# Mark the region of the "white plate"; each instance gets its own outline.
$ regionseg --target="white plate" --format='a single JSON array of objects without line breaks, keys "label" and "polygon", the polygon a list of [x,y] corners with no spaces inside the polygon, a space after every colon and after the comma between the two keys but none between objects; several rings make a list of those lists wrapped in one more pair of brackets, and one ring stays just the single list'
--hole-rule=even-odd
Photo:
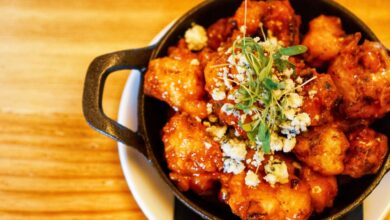
[{"label": "white plate", "polygon": [[[166,220],[173,219],[174,209],[174,197],[169,188],[152,166],[139,152],[118,142],[118,147],[121,164],[126,181],[137,203],[148,219],[153,220],[163,219]],[[137,101],[140,79],[140,75],[139,71],[132,71],[128,79],[122,94],[118,115],[118,122],[134,131],[137,129],[138,116],[137,113]],[[377,220],[384,219],[390,208],[390,189],[385,186],[390,186],[390,173],[387,173],[381,183],[365,201],[363,207],[365,220]],[[158,41],[171,26],[173,22],[167,26],[152,40],[152,44]]]},{"label": "white plate", "polygon": [[[120,161],[125,178],[134,198],[147,218],[151,220],[157,220],[161,219],[168,220],[173,219],[174,209],[174,196],[165,182],[161,178],[157,172],[141,153],[138,152],[134,149],[118,142],[118,146]],[[118,115],[118,122],[134,131],[136,131],[138,123],[138,111],[137,113],[139,87],[140,81],[140,72],[136,70],[132,70],[129,76],[122,94]],[[168,29],[172,26],[173,22],[172,22],[162,30],[151,42],[151,44],[158,42]]]}]

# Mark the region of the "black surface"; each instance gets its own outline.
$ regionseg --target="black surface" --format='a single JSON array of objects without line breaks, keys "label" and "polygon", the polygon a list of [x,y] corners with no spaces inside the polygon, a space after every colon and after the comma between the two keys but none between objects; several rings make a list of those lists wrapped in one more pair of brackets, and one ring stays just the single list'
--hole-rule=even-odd
[{"label": "black surface", "polygon": [[[174,220],[203,220],[203,218],[194,212],[185,205],[180,201],[176,199],[175,198],[174,216]],[[363,207],[364,206],[360,205],[354,209],[350,212],[338,220],[363,220]]]}]

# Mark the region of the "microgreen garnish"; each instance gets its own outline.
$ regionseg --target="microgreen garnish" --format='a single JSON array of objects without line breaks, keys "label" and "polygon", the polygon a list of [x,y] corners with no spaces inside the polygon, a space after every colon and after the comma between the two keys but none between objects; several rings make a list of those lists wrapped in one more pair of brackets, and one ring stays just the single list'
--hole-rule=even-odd
[{"label": "microgreen garnish", "polygon": [[287,60],[288,56],[292,56],[304,53],[308,49],[302,45],[298,45],[285,48],[275,45],[267,45],[273,49],[270,49],[265,46],[266,43],[271,44],[268,40],[260,42],[251,37],[245,37],[237,40],[233,43],[231,52],[234,59],[239,54],[245,57],[245,62],[239,66],[245,68],[246,80],[239,83],[239,87],[236,93],[237,100],[234,108],[250,115],[249,120],[239,121],[239,125],[246,133],[250,141],[255,143],[262,148],[264,153],[270,153],[271,132],[276,131],[278,122],[285,119],[281,101],[286,92],[279,96],[274,96],[274,91],[279,90],[283,90],[286,86],[284,82],[277,77],[276,70],[280,76],[285,70],[290,69],[295,73],[295,66]]}]

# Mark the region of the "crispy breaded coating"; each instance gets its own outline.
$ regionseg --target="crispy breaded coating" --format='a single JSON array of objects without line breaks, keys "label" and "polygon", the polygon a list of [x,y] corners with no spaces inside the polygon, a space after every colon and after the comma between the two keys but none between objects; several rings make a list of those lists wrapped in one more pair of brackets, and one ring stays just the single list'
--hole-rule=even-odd
[{"label": "crispy breaded coating", "polygon": [[198,55],[190,50],[189,48],[188,50],[188,46],[184,39],[180,39],[177,45],[169,47],[168,50],[168,56],[174,59],[179,60],[188,60],[197,59],[198,57]]},{"label": "crispy breaded coating", "polygon": [[[221,91],[228,90],[221,75],[221,69],[217,67],[225,64],[227,59],[227,55],[223,53],[220,53],[214,57],[207,65],[204,72],[205,76],[205,90],[208,92],[210,96],[213,96],[214,89]],[[246,132],[240,127],[238,122],[240,119],[240,115],[242,114],[242,110],[235,110],[241,113],[239,114],[235,114],[231,113],[227,114],[222,108],[224,104],[228,104],[235,105],[234,101],[227,98],[230,94],[232,94],[234,90],[238,88],[238,86],[232,84],[232,88],[235,88],[227,92],[223,92],[225,97],[221,100],[211,100],[210,103],[212,103],[214,111],[220,120],[228,125],[234,126],[237,132],[242,136],[246,137]],[[228,68],[229,74],[233,75],[237,73],[236,68]]]},{"label": "crispy breaded coating", "polygon": [[149,65],[148,70],[145,75],[144,84],[144,93],[166,102],[176,110],[183,111],[195,117],[204,118],[207,116],[206,102],[204,100],[204,80],[200,65],[199,63],[195,63],[189,59],[178,60],[167,57],[152,60]]},{"label": "crispy breaded coating", "polygon": [[308,113],[311,119],[311,126],[317,126],[325,124],[333,121],[334,117],[334,112],[341,97],[330,75],[326,74],[317,74],[313,69],[313,74],[316,78],[304,86],[302,94],[304,96],[304,100],[302,108],[302,111]]},{"label": "crispy breaded coating", "polygon": [[358,45],[361,35],[356,34],[348,37],[345,41],[339,56],[337,56],[331,64],[328,71],[339,91],[343,97],[343,110],[347,118],[360,118],[373,119],[382,117],[386,113],[390,111],[390,59],[384,47],[378,42],[371,42],[366,40],[362,45]]},{"label": "crispy breaded coating", "polygon": [[312,204],[315,212],[320,213],[327,207],[333,207],[333,202],[338,192],[337,181],[335,176],[325,176],[318,173],[305,166],[301,170],[300,178],[304,181],[310,186],[310,192]]},{"label": "crispy breaded coating", "polygon": [[349,143],[346,137],[342,131],[338,128],[334,126],[328,124],[323,126],[315,127],[311,129],[307,132],[297,137],[297,143],[293,151],[300,161],[304,162],[308,166],[312,169],[324,175],[334,175],[341,174],[344,169],[344,162],[346,151],[349,147]]},{"label": "crispy breaded coating", "polygon": [[350,142],[350,147],[347,152],[346,157],[344,161],[345,167],[343,174],[350,175],[351,177],[358,178],[364,175],[376,173],[379,169],[382,164],[385,157],[388,149],[387,140],[387,136],[377,132],[370,128],[366,127],[355,130],[347,135]]},{"label": "crispy breaded coating", "polygon": [[171,171],[170,175],[171,179],[178,183],[179,188],[184,191],[191,189],[199,193],[204,193],[211,189],[216,179],[218,179],[218,175],[223,166],[222,155],[219,144],[210,137],[201,123],[195,119],[185,114],[176,113],[163,128],[163,141],[165,148],[165,155],[168,167]]},{"label": "crispy breaded coating", "polygon": [[243,1],[239,8],[236,11],[234,18],[237,21],[238,29],[246,24],[246,32],[248,35],[252,35],[259,32],[260,23],[262,20],[263,16],[267,13],[267,9],[266,4],[264,1],[247,1],[246,19],[245,16],[245,1]]},{"label": "crispy breaded coating", "polygon": [[210,48],[214,50],[216,50],[223,43],[232,35],[233,31],[237,26],[237,22],[234,19],[230,18],[222,18],[217,21],[207,28],[208,46]]},{"label": "crispy breaded coating", "polygon": [[345,34],[342,28],[341,21],[339,17],[321,15],[310,21],[309,25],[309,29],[303,39],[302,44],[308,47],[308,51],[304,54],[305,59],[308,63],[314,67],[321,67],[328,62],[336,57],[336,56],[340,51],[342,44],[343,37]]},{"label": "crispy breaded coating", "polygon": [[275,157],[284,159],[281,160],[285,161],[289,171],[289,182],[285,184],[277,184],[273,187],[263,179],[265,174],[259,170],[257,174],[259,176],[260,182],[256,187],[252,187],[245,184],[245,172],[242,172],[236,175],[227,174],[223,174],[221,178],[222,187],[220,195],[220,198],[228,204],[234,213],[242,219],[248,219],[255,220],[259,219],[264,220],[306,219],[309,217],[312,211],[309,185],[303,181],[300,181],[293,173],[292,163],[285,157]]},{"label": "crispy breaded coating", "polygon": [[267,5],[268,9],[267,13],[266,13],[263,21],[265,29],[271,32],[273,36],[275,36],[279,40],[286,46],[295,45],[299,43],[299,30],[301,22],[300,16],[296,15],[289,1],[285,0],[279,1],[267,1]]},{"label": "crispy breaded coating", "polygon": [[269,31],[271,35],[275,37],[282,42],[286,46],[297,44],[299,43],[299,29],[301,21],[299,16],[295,15],[294,9],[293,9],[288,1],[281,0],[283,1],[248,1],[247,4],[246,20],[245,19],[245,0],[237,10],[234,18],[237,22],[239,28],[244,25],[246,21],[246,33],[249,35],[260,33],[260,26],[263,25],[264,31]]}]

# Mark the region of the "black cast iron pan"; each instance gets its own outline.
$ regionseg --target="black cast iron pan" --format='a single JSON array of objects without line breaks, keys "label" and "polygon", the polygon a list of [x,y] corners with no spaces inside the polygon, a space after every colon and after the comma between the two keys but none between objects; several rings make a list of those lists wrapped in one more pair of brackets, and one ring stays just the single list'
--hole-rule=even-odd
[{"label": "black cast iron pan", "polygon": [[[190,27],[193,22],[207,27],[220,18],[232,16],[242,0],[211,0],[203,2],[180,18],[157,44],[149,47],[120,51],[100,56],[94,59],[90,65],[85,80],[83,99],[83,111],[86,119],[90,125],[100,132],[137,150],[145,156],[154,166],[161,176],[169,186],[177,198],[205,219],[239,219],[230,210],[229,206],[219,203],[215,199],[203,198],[191,192],[180,192],[167,176],[169,172],[164,156],[164,148],[161,138],[160,131],[167,121],[168,117],[169,106],[153,98],[148,97],[143,94],[143,87],[141,87],[138,104],[139,119],[139,127],[137,132],[132,131],[106,116],[102,109],[102,97],[105,81],[108,75],[118,70],[127,69],[138,69],[144,74],[149,61],[154,58],[165,56],[169,46],[175,45],[186,29]],[[384,175],[390,168],[389,152],[381,169],[374,175],[369,175],[359,179],[343,178],[338,178],[339,188],[339,193],[332,207],[320,215],[312,216],[313,219],[336,219],[342,216],[360,204],[378,184]],[[302,24],[301,33],[306,33],[308,23],[311,19],[321,14],[334,15],[341,18],[344,30],[348,33],[361,32],[364,39],[379,41],[374,33],[361,21],[349,11],[336,3],[328,0],[291,0],[291,3],[297,14],[302,15]],[[390,114],[376,123],[374,128],[390,137]]]}]

